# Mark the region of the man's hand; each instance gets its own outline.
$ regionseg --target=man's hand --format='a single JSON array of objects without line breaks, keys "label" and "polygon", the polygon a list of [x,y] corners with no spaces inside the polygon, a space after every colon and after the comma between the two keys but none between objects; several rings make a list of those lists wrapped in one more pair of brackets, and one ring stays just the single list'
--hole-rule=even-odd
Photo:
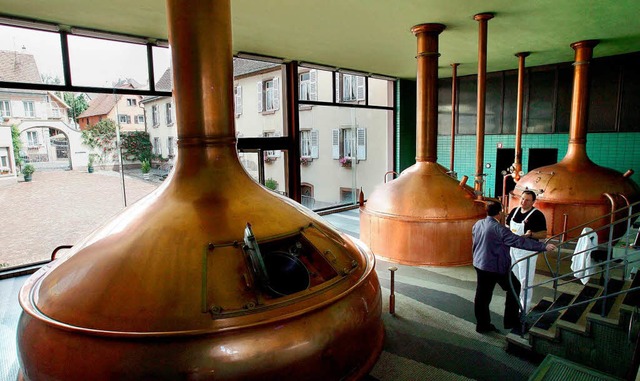
[{"label": "man's hand", "polygon": [[558,248],[554,245],[550,243],[546,245],[546,250],[547,252],[552,251],[558,250],[556,249]]},{"label": "man's hand", "polygon": [[529,229],[526,233],[525,231],[524,237],[529,238],[531,238],[533,234],[534,233],[530,230]]}]

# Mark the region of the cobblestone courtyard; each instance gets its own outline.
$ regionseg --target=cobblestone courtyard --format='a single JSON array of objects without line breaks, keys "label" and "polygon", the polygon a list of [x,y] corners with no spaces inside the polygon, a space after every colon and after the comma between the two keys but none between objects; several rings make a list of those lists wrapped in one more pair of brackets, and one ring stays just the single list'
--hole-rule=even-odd
[{"label": "cobblestone courtyard", "polygon": [[[118,172],[104,171],[97,171],[91,174],[83,171],[39,171],[33,174],[33,182],[24,182],[20,177],[19,182],[0,188],[0,204],[4,222],[3,226],[0,230],[0,266],[15,266],[48,259],[55,248],[62,245],[73,245],[119,212],[124,208],[123,185],[122,176]],[[127,206],[132,204],[155,189],[159,185],[158,176],[152,176],[152,181],[146,181],[134,176],[125,175],[125,183]]]}]

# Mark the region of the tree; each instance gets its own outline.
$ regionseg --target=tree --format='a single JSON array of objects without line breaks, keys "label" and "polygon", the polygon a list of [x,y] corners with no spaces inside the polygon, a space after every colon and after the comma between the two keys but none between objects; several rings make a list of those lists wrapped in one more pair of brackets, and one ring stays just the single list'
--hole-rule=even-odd
[{"label": "tree", "polygon": [[22,159],[20,156],[20,152],[22,148],[22,141],[20,138],[20,132],[17,126],[12,124],[11,129],[12,140],[14,151],[14,160],[15,164],[17,167],[21,167],[22,163]]},{"label": "tree", "polygon": [[141,162],[145,161],[150,162],[153,157],[152,150],[152,146],[148,132],[142,131],[133,131],[131,132],[126,132],[121,135],[121,144],[123,151],[123,156],[128,160],[137,160]]},{"label": "tree", "polygon": [[41,74],[41,78],[43,82],[43,83],[47,84],[60,85],[62,82],[58,76],[56,75],[55,77],[50,74]]},{"label": "tree", "polygon": [[88,104],[86,98],[81,95],[74,95],[74,93],[64,93],[63,96],[64,101],[70,106],[68,112],[68,116],[75,122],[77,117],[88,108]]},{"label": "tree", "polygon": [[104,119],[93,125],[88,127],[87,129],[82,131],[82,139],[83,143],[97,151],[99,156],[100,160],[104,160],[107,158],[116,159],[116,125],[114,121],[110,119]]}]

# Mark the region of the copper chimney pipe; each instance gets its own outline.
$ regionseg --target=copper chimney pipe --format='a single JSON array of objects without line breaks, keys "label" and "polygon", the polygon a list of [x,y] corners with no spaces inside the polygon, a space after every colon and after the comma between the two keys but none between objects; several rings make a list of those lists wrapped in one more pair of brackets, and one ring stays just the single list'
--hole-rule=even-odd
[{"label": "copper chimney pipe", "polygon": [[522,139],[523,117],[524,91],[525,60],[525,58],[531,54],[528,52],[521,52],[516,54],[518,58],[518,71],[517,94],[517,105],[516,124],[515,147],[515,158],[513,167],[514,173],[514,179],[516,182],[520,179],[522,170]]},{"label": "copper chimney pipe", "polygon": [[[562,234],[566,228],[572,228],[591,221],[590,227],[596,230],[610,222],[610,218],[601,218],[616,209],[627,205],[627,200],[633,202],[640,199],[640,188],[633,180],[614,170],[596,165],[589,158],[586,151],[588,106],[589,102],[589,85],[588,68],[593,55],[593,49],[597,44],[598,40],[586,40],[570,44],[575,53],[573,91],[568,149],[565,157],[558,163],[533,170],[518,180],[510,201],[516,205],[523,191],[528,189],[538,193],[536,207],[546,215],[548,235]],[[626,224],[618,224],[614,230],[614,236],[618,237],[624,233]],[[607,242],[609,229],[603,229],[598,233],[600,242]],[[567,233],[566,237],[573,238],[580,234],[581,228]],[[616,218],[626,217],[625,212],[617,215]]]},{"label": "copper chimney pipe", "polygon": [[479,22],[478,48],[477,103],[476,161],[476,166],[475,183],[474,188],[478,196],[482,196],[483,192],[484,176],[483,170],[484,166],[485,119],[486,82],[487,46],[488,21],[494,17],[494,13],[481,13],[475,15],[473,19]]},{"label": "copper chimney pipe", "polygon": [[360,208],[360,237],[379,256],[394,262],[411,265],[457,266],[471,264],[471,226],[485,215],[483,205],[476,200],[472,189],[451,177],[446,169],[437,163],[437,98],[438,36],[446,27],[441,24],[420,24],[411,29],[417,40],[417,150],[416,163],[402,172],[396,179],[378,186],[370,195],[366,205]]},{"label": "copper chimney pipe", "polygon": [[169,39],[172,47],[175,99],[178,118],[179,153],[173,174],[158,189],[130,207],[28,279],[20,291],[19,300],[22,307],[17,338],[22,380],[225,380],[356,380],[365,376],[376,362],[383,345],[382,300],[373,254],[366,246],[334,230],[315,214],[295,202],[265,189],[246,174],[237,158],[232,99],[231,8],[229,0],[192,1],[167,0]]},{"label": "copper chimney pipe", "polygon": [[417,60],[417,82],[428,84],[425,86],[419,86],[417,93],[417,108],[423,112],[417,113],[416,162],[437,162],[437,100],[438,93],[437,86],[438,64],[438,36],[446,27],[441,24],[422,24],[413,27],[411,31],[417,38],[418,51]]},{"label": "copper chimney pipe", "polygon": [[455,177],[454,163],[455,151],[455,138],[456,116],[457,94],[457,68],[459,65],[459,63],[451,63],[452,71],[452,88],[451,117],[452,118],[451,125],[451,141],[450,164],[450,170],[453,177]]},{"label": "copper chimney pipe", "polygon": [[588,157],[586,151],[587,121],[588,115],[589,93],[589,78],[588,74],[589,64],[593,55],[593,49],[600,42],[597,40],[586,40],[577,42],[571,44],[571,48],[575,50],[574,75],[573,94],[571,108],[571,117],[570,124],[569,141],[566,155],[562,162],[576,163],[585,162],[593,163]]}]

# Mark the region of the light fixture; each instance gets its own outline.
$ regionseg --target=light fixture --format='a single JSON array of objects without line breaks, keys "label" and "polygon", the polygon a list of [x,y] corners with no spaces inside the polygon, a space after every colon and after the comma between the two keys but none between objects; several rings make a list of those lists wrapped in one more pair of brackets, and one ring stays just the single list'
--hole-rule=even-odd
[{"label": "light fixture", "polygon": [[5,16],[0,17],[0,24],[10,26],[19,27],[44,31],[55,32],[59,31],[58,25],[29,20]]}]

